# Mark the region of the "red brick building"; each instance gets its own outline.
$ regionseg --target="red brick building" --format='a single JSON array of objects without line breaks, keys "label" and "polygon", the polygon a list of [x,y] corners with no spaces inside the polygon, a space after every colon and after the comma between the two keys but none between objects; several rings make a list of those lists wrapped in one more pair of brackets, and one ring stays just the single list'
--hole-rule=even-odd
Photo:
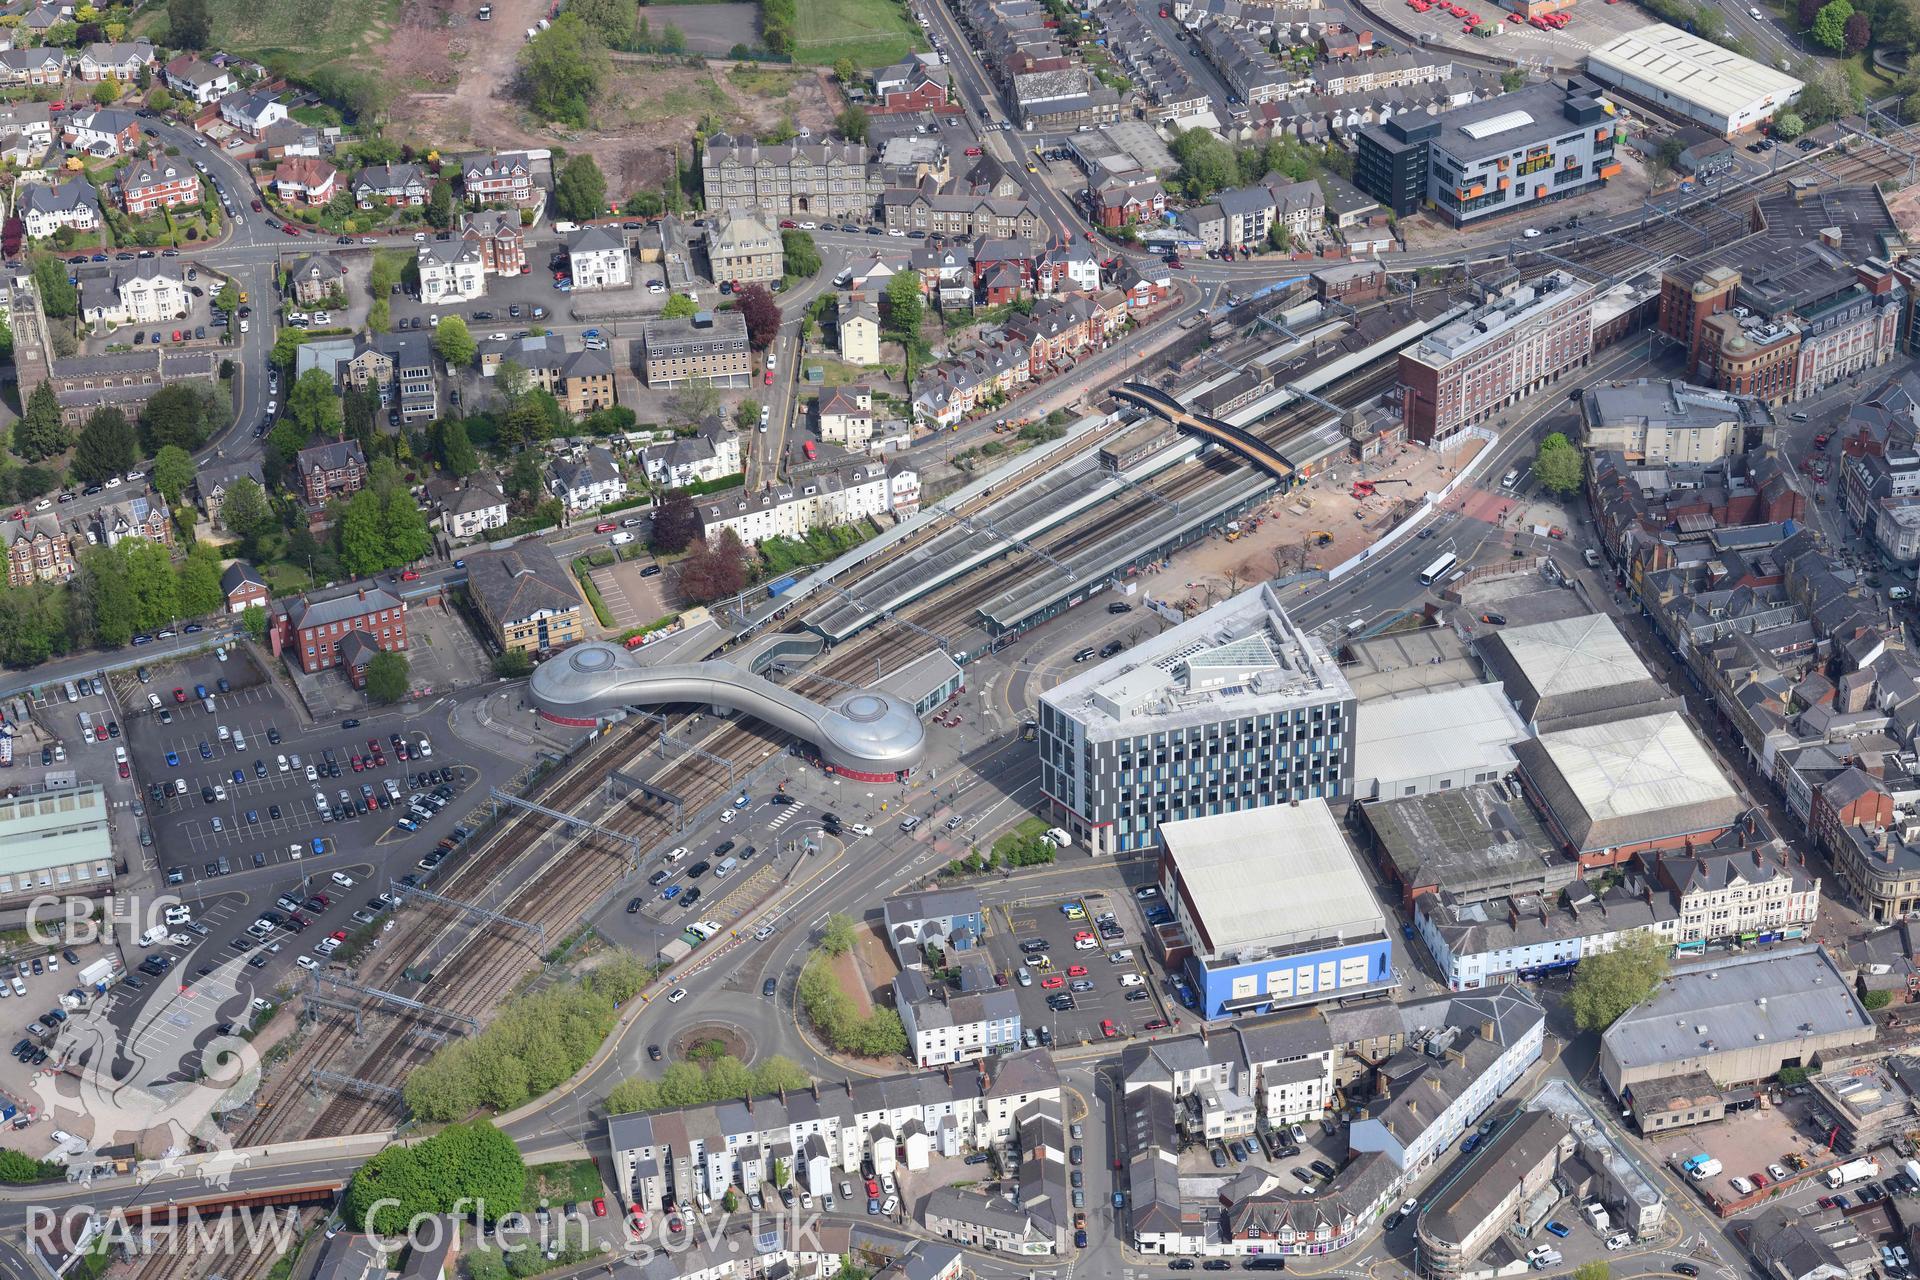
[{"label": "red brick building", "polygon": [[310,506],[320,506],[331,496],[351,494],[364,486],[368,472],[365,456],[357,442],[350,440],[338,440],[303,450],[298,454],[298,468],[300,485]]},{"label": "red brick building", "polygon": [[1836,860],[1841,849],[1848,844],[1843,830],[1848,827],[1888,827],[1894,824],[1894,798],[1876,779],[1854,764],[1812,790],[1808,827],[1820,847]]},{"label": "red brick building", "polygon": [[478,246],[485,269],[503,275],[520,275],[526,268],[525,239],[518,214],[511,211],[480,211],[462,215],[457,224],[458,235]]},{"label": "red brick building", "polygon": [[1157,181],[1136,185],[1110,181],[1095,193],[1093,199],[1095,218],[1103,228],[1115,229],[1134,223],[1157,222],[1162,216],[1167,204],[1164,190]]},{"label": "red brick building", "polygon": [[199,174],[182,158],[149,153],[147,157],[131,166],[120,178],[123,204],[130,217],[141,217],[164,208],[198,204],[201,197]]},{"label": "red brick building", "polygon": [[929,67],[916,61],[912,61],[887,68],[875,74],[875,100],[868,108],[869,114],[893,114],[923,112],[957,112],[958,108],[948,102],[947,70],[943,67]]},{"label": "red brick building", "polygon": [[315,673],[339,666],[347,667],[351,678],[358,666],[357,687],[364,682],[364,659],[377,651],[405,651],[408,646],[406,604],[379,585],[358,585],[320,596],[305,595],[286,603],[270,633],[274,654],[286,656],[306,673]]}]

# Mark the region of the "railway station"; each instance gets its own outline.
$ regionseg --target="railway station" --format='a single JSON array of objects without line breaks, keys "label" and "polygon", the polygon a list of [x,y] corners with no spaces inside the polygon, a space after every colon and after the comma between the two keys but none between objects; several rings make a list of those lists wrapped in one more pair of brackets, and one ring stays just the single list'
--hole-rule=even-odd
[{"label": "railway station", "polygon": [[890,781],[913,769],[924,753],[925,731],[914,704],[886,691],[850,689],[827,707],[727,661],[648,666],[619,645],[591,641],[575,647],[536,668],[530,682],[530,698],[541,717],[562,724],[586,727],[622,717],[629,708],[674,703],[704,704],[722,711],[739,711],[813,743],[828,769],[866,781]]}]

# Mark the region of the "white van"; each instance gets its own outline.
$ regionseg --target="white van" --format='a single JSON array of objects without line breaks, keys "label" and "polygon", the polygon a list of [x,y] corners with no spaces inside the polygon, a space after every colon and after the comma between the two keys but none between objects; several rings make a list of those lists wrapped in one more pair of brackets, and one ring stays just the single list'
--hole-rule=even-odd
[{"label": "white van", "polygon": [[165,941],[169,935],[169,931],[163,924],[150,928],[140,936],[139,943],[142,947],[151,947]]},{"label": "white van", "polygon": [[1071,847],[1072,839],[1070,835],[1065,829],[1055,827],[1049,829],[1045,834],[1045,838],[1055,845],[1056,849],[1065,849]]},{"label": "white van", "polygon": [[1345,633],[1350,636],[1354,635],[1366,629],[1368,622],[1365,617],[1355,617],[1346,624]]},{"label": "white van", "polygon": [[738,865],[738,858],[729,856],[718,863],[714,870],[715,878],[723,878],[733,871]]}]

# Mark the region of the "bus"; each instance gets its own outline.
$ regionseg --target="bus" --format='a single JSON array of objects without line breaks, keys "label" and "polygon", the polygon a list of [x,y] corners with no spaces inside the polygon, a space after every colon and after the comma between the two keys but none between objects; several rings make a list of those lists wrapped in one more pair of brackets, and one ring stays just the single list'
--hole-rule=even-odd
[{"label": "bus", "polygon": [[1446,552],[1424,569],[1420,575],[1420,581],[1425,585],[1431,585],[1449,573],[1458,563],[1456,554]]}]

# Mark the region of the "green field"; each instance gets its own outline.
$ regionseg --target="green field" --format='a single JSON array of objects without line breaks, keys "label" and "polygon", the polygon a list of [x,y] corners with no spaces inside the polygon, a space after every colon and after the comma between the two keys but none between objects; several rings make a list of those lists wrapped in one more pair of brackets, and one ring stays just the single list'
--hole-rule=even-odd
[{"label": "green field", "polygon": [[[215,47],[272,64],[277,60],[296,62],[306,69],[343,59],[386,38],[398,18],[401,0],[336,0],[319,7],[296,0],[209,0]],[[148,16],[135,26],[143,34],[165,37],[164,5],[148,10]]]},{"label": "green field", "polygon": [[795,29],[795,61],[802,64],[830,65],[847,55],[863,66],[885,65],[900,60],[920,45],[920,36],[895,0],[802,0],[797,6]]}]

